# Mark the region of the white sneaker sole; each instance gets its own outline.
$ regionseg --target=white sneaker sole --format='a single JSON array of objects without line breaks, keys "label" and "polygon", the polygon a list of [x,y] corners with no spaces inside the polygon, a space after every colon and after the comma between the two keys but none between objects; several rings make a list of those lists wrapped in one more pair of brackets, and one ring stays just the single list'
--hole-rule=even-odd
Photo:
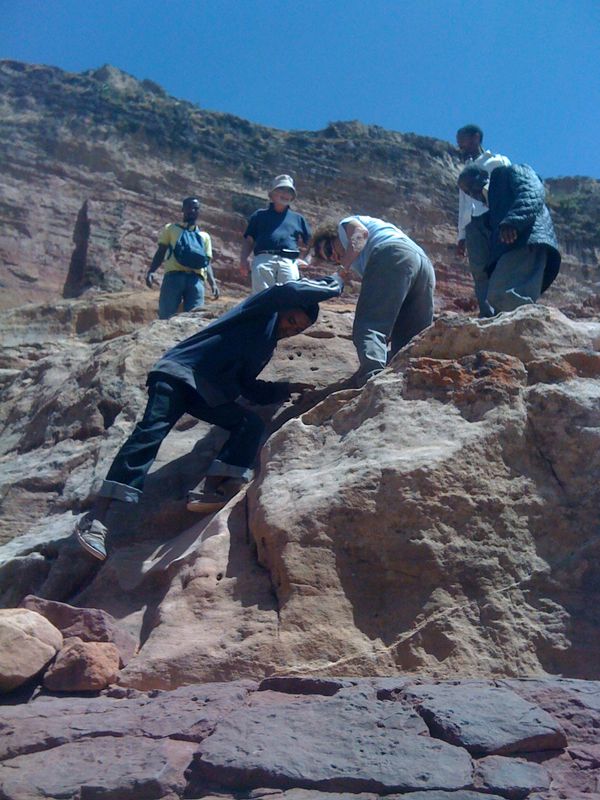
[{"label": "white sneaker sole", "polygon": [[80,531],[76,531],[76,538],[81,547],[97,559],[102,561],[106,560],[106,556],[102,553],[89,544],[86,540],[82,538]]}]

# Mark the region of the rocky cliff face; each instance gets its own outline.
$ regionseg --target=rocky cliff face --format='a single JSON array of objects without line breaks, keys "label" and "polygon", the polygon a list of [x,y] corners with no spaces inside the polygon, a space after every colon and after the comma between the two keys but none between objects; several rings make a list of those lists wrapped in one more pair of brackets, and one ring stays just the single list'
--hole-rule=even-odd
[{"label": "rocky cliff face", "polygon": [[[4,565],[0,574],[2,603],[17,605],[26,593],[105,609],[121,620],[143,646],[120,675],[120,682],[139,688],[169,688],[193,681],[256,677],[274,673],[388,675],[405,669],[441,677],[463,674],[486,676],[559,673],[575,677],[598,678],[598,526],[600,325],[593,321],[571,321],[554,309],[532,306],[487,322],[444,315],[396,357],[392,366],[362,389],[329,393],[334,382],[354,372],[356,357],[350,339],[352,308],[333,302],[313,330],[282,343],[266,375],[317,383],[324,401],[263,409],[272,434],[263,448],[260,476],[248,491],[211,519],[185,512],[185,492],[195,484],[222,442],[220,431],[185,417],[163,444],[139,510],[123,509],[115,519],[111,558],[100,571],[72,541],[73,527],[145,403],[144,381],[148,368],[172,343],[192,333],[209,312],[141,325],[117,299],[106,300],[112,325],[101,339],[96,325],[73,337],[71,320],[40,350],[13,331],[12,369],[1,397]],[[85,300],[71,305],[76,319],[86,319]]]},{"label": "rocky cliff face", "polygon": [[260,201],[259,185],[294,162],[304,210],[314,220],[355,207],[395,219],[434,253],[441,286],[439,306],[469,307],[471,288],[452,262],[454,152],[444,144],[346,123],[312,135],[269,131],[172,101],[157,87],[108,69],[81,76],[4,63],[6,126],[12,136],[18,119],[28,138],[9,140],[4,196],[11,227],[0,246],[9,256],[3,301],[56,299],[0,312],[0,691],[4,691],[0,728],[0,799],[161,798],[321,800],[500,800],[584,800],[600,793],[599,709],[600,553],[600,320],[593,294],[595,235],[579,212],[593,207],[597,183],[575,178],[557,183],[552,196],[575,215],[574,257],[550,300],[588,318],[572,320],[555,308],[538,305],[485,321],[447,310],[362,389],[337,391],[335,384],[355,371],[351,297],[328,303],[314,328],[281,343],[264,377],[316,383],[316,394],[262,409],[268,433],[255,482],[217,514],[204,517],[186,511],[185,499],[223,442],[221,431],[185,416],[163,443],[139,508],[114,509],[108,559],[101,567],[74,542],[74,527],[144,406],[146,371],[161,353],[230,307],[243,292],[232,285],[202,312],[156,321],[156,295],[139,286],[156,226],[177,212],[167,199],[199,189],[223,273],[232,279],[244,215]]},{"label": "rocky cliff face", "polygon": [[485,322],[445,313],[360,390],[334,391],[335,382],[353,372],[356,358],[350,339],[352,304],[328,303],[314,329],[281,343],[267,375],[317,383],[319,397],[262,409],[269,431],[257,480],[219,513],[204,518],[185,511],[185,497],[221,445],[221,432],[185,416],[164,443],[139,508],[117,510],[110,521],[109,559],[101,567],[72,540],[75,524],[144,403],[146,370],[159,354],[232,303],[227,297],[203,312],[159,322],[137,293],[100,296],[2,313],[4,388],[0,397],[1,438],[0,677],[5,706],[1,715],[0,796],[9,800],[102,797],[318,800],[377,800],[388,797],[422,800],[584,800],[600,791],[598,634],[599,630],[600,321],[572,321],[555,309],[534,306]]},{"label": "rocky cliff face", "polygon": [[[213,237],[216,252],[215,267],[226,280],[240,280],[236,265],[246,215],[265,202],[266,188],[273,175],[285,171],[295,175],[299,191],[298,208],[314,223],[354,211],[389,218],[422,244],[435,262],[438,278],[438,306],[444,308],[470,307],[472,291],[465,265],[454,257],[457,198],[455,179],[459,166],[456,149],[447,143],[411,134],[401,134],[355,122],[332,124],[318,132],[286,132],[255,125],[230,115],[210,112],[170,97],[155,83],[137,80],[110,66],[78,75],[51,68],[4,61],[0,65],[2,155],[4,166],[0,197],[0,258],[4,264],[0,307],[74,297],[91,286],[106,290],[142,288],[142,275],[154,251],[157,233],[164,222],[179,219],[180,198],[193,192],[203,198],[202,222]],[[561,280],[546,297],[553,304],[575,303],[598,290],[598,250],[600,239],[593,215],[600,196],[600,182],[589,179],[566,179],[549,183],[554,211],[566,258]]]}]

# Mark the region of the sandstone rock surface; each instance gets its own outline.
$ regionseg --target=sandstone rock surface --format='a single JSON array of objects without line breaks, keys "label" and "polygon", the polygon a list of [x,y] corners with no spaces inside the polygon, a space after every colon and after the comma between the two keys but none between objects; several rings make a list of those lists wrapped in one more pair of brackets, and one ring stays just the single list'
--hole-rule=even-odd
[{"label": "sandstone rock surface", "polygon": [[108,642],[114,644],[118,649],[120,665],[125,666],[134,654],[137,648],[137,643],[133,637],[120,627],[116,620],[108,614],[100,609],[92,608],[80,608],[30,595],[23,599],[23,607],[36,611],[50,621],[55,627],[59,629],[65,638],[75,637],[85,642]]},{"label": "sandstone rock surface", "polygon": [[190,743],[168,739],[162,740],[103,737],[59,746],[49,751],[16,758],[0,766],[0,791],[4,800],[46,800],[50,798],[65,800],[78,800],[83,797],[100,796],[109,800],[175,800],[181,797],[186,784],[184,774],[194,749]]},{"label": "sandstone rock surface", "polygon": [[[108,561],[101,567],[74,542],[73,528],[145,403],[145,373],[160,354],[244,297],[236,262],[245,216],[263,203],[274,160],[286,153],[286,170],[297,174],[302,212],[313,222],[359,206],[399,224],[434,257],[438,282],[437,309],[474,311],[471,280],[454,256],[457,153],[446,143],[354,123],[334,123],[315,133],[274,131],[176,102],[158,87],[107,67],[81,75],[5,61],[0,66],[4,170],[0,201],[11,227],[0,227],[0,256],[4,264],[0,322],[0,605],[25,607],[0,612],[27,624],[5,627],[0,646],[0,799],[175,799],[398,800],[585,800],[600,795],[599,601],[600,355],[597,284],[598,241],[560,216],[578,202],[593,217],[599,183],[574,178],[551,182],[555,216],[565,252],[565,268],[543,303],[563,306],[577,322],[544,305],[482,321],[446,313],[362,389],[338,390],[357,365],[351,338],[353,287],[305,335],[282,343],[264,377],[315,383],[318,391],[300,401],[261,409],[269,432],[258,479],[218,514],[204,518],[186,512],[184,498],[222,444],[222,433],[185,416],[162,446],[140,507],[112,514]],[[157,294],[141,286],[158,227],[179,215],[178,201],[193,181],[203,187],[203,222],[213,237],[216,271],[227,284],[220,300],[198,313],[156,321]],[[32,680],[58,652],[45,684],[59,691],[83,690],[88,696],[54,696]],[[44,216],[22,204],[33,191],[45,194]],[[16,302],[47,301],[51,303],[10,308]],[[121,685],[89,693],[117,679]]]},{"label": "sandstone rock surface", "polygon": [[[464,265],[448,269],[455,238],[457,151],[447,143],[413,135],[390,132],[357,123],[337,123],[320,132],[284,132],[252,124],[229,115],[203,110],[110,67],[78,75],[52,68],[3,61],[0,65],[2,104],[2,156],[6,165],[0,195],[8,224],[0,228],[0,257],[6,266],[1,307],[75,296],[93,287],[111,291],[123,286],[156,297],[143,286],[143,275],[155,249],[159,231],[166,222],[180,220],[180,199],[196,191],[202,199],[202,223],[212,236],[215,268],[219,277],[244,282],[237,265],[244,224],[251,212],[265,205],[274,169],[295,174],[299,191],[298,207],[313,224],[327,216],[344,216],[350,208],[361,207],[396,221],[418,238],[441,265],[439,279],[467,300],[472,292]],[[33,215],[23,197],[37,191],[46,198],[45,215]]]},{"label": "sandstone rock surface", "polygon": [[485,787],[511,800],[521,800],[533,791],[542,792],[548,790],[551,782],[548,772],[542,765],[498,756],[491,756],[480,760],[476,767],[477,774]]},{"label": "sandstone rock surface", "polygon": [[[357,208],[395,222],[426,248],[436,266],[439,307],[474,311],[476,307],[467,263],[455,254],[457,204],[456,177],[462,165],[457,149],[447,142],[355,122],[334,122],[321,131],[283,131],[256,125],[228,114],[208,111],[169,96],[159,87],[108,66],[81,74],[67,73],[52,67],[5,61],[0,63],[2,131],[0,150],[5,166],[0,194],[5,224],[0,219],[0,259],[5,266],[0,308],[77,296],[83,291],[134,289],[156,301],[156,294],[143,287],[143,277],[164,223],[180,219],[180,199],[196,191],[202,199],[201,221],[212,236],[215,268],[219,278],[239,283],[245,281],[237,266],[241,237],[249,214],[266,203],[266,192],[275,170],[294,174],[299,191],[297,206],[312,224],[329,217],[338,219]],[[598,293],[597,278],[600,249],[595,221],[600,207],[600,182],[589,178],[568,178],[548,181],[549,196],[564,256],[561,278],[545,296],[552,303],[573,303]],[[34,193],[45,198],[44,214],[39,216],[26,200]]]},{"label": "sandstone rock surface", "polygon": [[[108,561],[99,568],[73,541],[73,525],[144,403],[144,374],[156,356],[198,327],[201,317],[186,315],[106,339],[75,337],[58,324],[38,360],[18,332],[9,346],[19,374],[4,388],[4,484],[9,516],[28,504],[22,533],[0,546],[0,587],[5,606],[25,602],[24,614],[45,613],[66,635],[115,642],[126,652],[116,686],[95,697],[54,697],[14,691],[6,695],[0,718],[0,797],[71,797],[98,791],[107,797],[226,798],[389,797],[579,800],[599,792],[600,689],[597,684],[598,502],[600,407],[600,323],[571,321],[555,310],[537,306],[485,322],[445,314],[362,389],[328,390],[355,370],[350,310],[339,304],[325,310],[312,335],[286,343],[266,375],[315,382],[320,390],[309,403],[264,409],[269,432],[257,481],[219,513],[205,518],[186,513],[184,495],[221,443],[220,433],[185,417],[162,448],[141,506],[113,515]],[[115,758],[115,770],[106,775],[103,765]],[[563,672],[569,679],[548,678],[547,672]],[[42,766],[63,763],[48,776]]]},{"label": "sandstone rock surface", "polygon": [[[327,308],[312,333],[287,341],[266,371],[266,376],[316,382],[323,402],[264,409],[271,435],[263,450],[260,477],[215,517],[198,517],[185,511],[184,498],[223,441],[219,432],[185,417],[163,444],[139,509],[124,509],[111,520],[110,557],[101,570],[72,540],[74,524],[144,405],[145,371],[170,344],[197,329],[198,317],[186,314],[101,343],[76,342],[26,367],[4,392],[5,500],[10,518],[34,492],[40,503],[33,526],[0,549],[0,591],[4,604],[17,605],[27,593],[110,613],[141,647],[118,677],[122,684],[142,689],[176,687],[182,683],[286,675],[390,675],[407,670],[440,677],[561,674],[594,679],[598,662],[598,491],[600,471],[600,324],[570,320],[554,309],[533,306],[486,322],[446,314],[400,353],[389,368],[363,388],[328,393],[326,387],[353,373],[356,361],[350,338],[351,315],[344,306]],[[49,479],[33,485],[26,476],[33,472]]]},{"label": "sandstone rock surface", "polygon": [[63,647],[59,652],[54,662],[44,674],[44,686],[51,691],[73,692],[82,691],[98,691],[106,688],[116,681],[119,670],[120,659],[118,650],[114,644],[106,642],[85,642],[75,636],[66,640]]},{"label": "sandstone rock surface", "polygon": [[[14,326],[11,313],[0,319],[0,325],[13,337],[5,352],[7,359],[21,369],[0,397],[0,485],[4,492],[0,534],[0,543],[30,528],[40,519],[60,511],[79,513],[101,482],[116,450],[145,408],[147,371],[167,349],[198,330],[235,303],[232,298],[219,300],[205,311],[183,315],[168,321],[157,321],[135,330],[123,324],[120,334],[98,341],[74,336],[69,321],[62,321],[51,314],[52,338],[32,356],[26,332]],[[333,305],[307,334],[282,343],[264,376],[268,379],[295,380],[314,384],[321,389],[353,372],[357,361],[350,341],[351,313],[342,305]],[[166,492],[177,491],[181,499],[193,487],[223,440],[223,434],[190,418],[184,419],[165,443],[154,468],[155,472],[181,456],[188,456],[183,474],[172,475]],[[278,410],[269,406],[265,416],[272,417]],[[117,313],[122,301],[115,300]],[[42,565],[35,564],[30,566],[39,571]]]},{"label": "sandstone rock surface", "polygon": [[[597,517],[599,463],[600,399],[597,362],[598,324],[574,323],[553,310],[538,308],[520,310],[487,323],[444,316],[399,354],[390,368],[357,392],[336,393],[273,435],[263,450],[261,477],[249,490],[250,524],[261,562],[268,570],[278,597],[280,638],[287,665],[300,674],[345,670],[384,674],[395,667],[440,675],[526,674],[547,671],[594,676],[597,593],[600,585],[596,556],[600,545]],[[568,378],[540,377],[539,363],[550,355],[567,365],[578,364]]]},{"label": "sandstone rock surface", "polygon": [[34,676],[49,663],[63,644],[63,637],[59,630],[38,613],[25,609],[0,609],[0,692],[8,692],[21,685]]},{"label": "sandstone rock surface", "polygon": [[196,765],[200,775],[210,781],[239,789],[264,786],[291,788],[295,786],[320,790],[330,789],[351,792],[370,790],[383,793],[438,788],[456,790],[470,785],[472,778],[472,764],[465,751],[423,736],[422,721],[400,707],[396,713],[379,702],[352,703],[346,698],[342,701],[333,700],[240,710],[230,715],[201,746]]},{"label": "sandstone rock surface", "polygon": [[[408,693],[418,704],[419,710],[429,727],[442,740],[464,747],[473,755],[504,754],[515,752],[562,750],[567,742],[560,726],[545,712],[535,705],[528,703],[511,691],[504,688],[493,689],[474,683],[466,683],[461,685],[445,685],[411,689]],[[463,714],[468,706],[468,715]],[[496,764],[503,762],[490,762]]]},{"label": "sandstone rock surface", "polygon": [[51,750],[61,745],[91,739],[99,735],[118,737],[138,737],[156,740],[165,738],[199,743],[213,731],[218,721],[245,703],[250,692],[256,690],[256,684],[248,681],[240,681],[228,684],[217,683],[184,687],[171,692],[147,693],[114,689],[103,695],[92,697],[62,697],[40,696],[30,703],[3,706],[0,722],[0,761],[4,762],[30,753]]}]

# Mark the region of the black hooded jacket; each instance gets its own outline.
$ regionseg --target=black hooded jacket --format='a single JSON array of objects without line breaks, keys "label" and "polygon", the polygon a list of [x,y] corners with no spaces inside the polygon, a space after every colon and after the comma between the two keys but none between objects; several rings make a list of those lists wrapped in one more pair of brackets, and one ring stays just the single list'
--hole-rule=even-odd
[{"label": "black hooded jacket", "polygon": [[211,407],[233,401],[241,395],[257,404],[268,404],[289,396],[288,384],[261,381],[256,378],[270,360],[277,345],[278,312],[297,308],[310,309],[320,302],[340,295],[343,289],[343,281],[337,276],[320,280],[303,279],[271,287],[251,296],[202,330],[173,347],[153,367],[149,374],[165,373],[183,381],[197,391]]}]

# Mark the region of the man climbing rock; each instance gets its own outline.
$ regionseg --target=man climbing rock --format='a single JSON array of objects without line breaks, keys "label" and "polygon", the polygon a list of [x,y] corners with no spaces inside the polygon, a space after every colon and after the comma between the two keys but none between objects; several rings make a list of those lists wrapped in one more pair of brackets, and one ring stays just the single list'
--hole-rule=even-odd
[{"label": "man climbing rock", "polygon": [[498,167],[490,174],[484,169],[475,165],[468,166],[460,174],[458,184],[463,192],[489,207],[488,219],[490,248],[486,272],[489,277],[486,299],[492,314],[512,310],[522,305],[535,303],[555,279],[559,271],[561,259],[550,213],[544,202],[545,194],[543,183],[533,169],[525,164]]},{"label": "man climbing rock", "polygon": [[188,497],[188,509],[201,512],[215,511],[223,507],[253,476],[253,465],[264,429],[260,416],[235,402],[240,395],[257,404],[269,404],[289,398],[291,394],[315,388],[308,384],[260,381],[256,378],[270,360],[279,340],[299,334],[317,320],[320,302],[340,295],[343,287],[342,279],[335,277],[322,280],[301,280],[275,286],[250,297],[205,328],[172,348],[151,368],[147,381],[148,401],[143,417],[114,459],[91,512],[80,520],[76,533],[79,544],[101,561],[106,558],[107,515],[113,501],[137,503],[141,497],[146,476],[157,455],[161,443],[181,416],[186,413],[229,431],[229,438],[210,466],[203,486]]}]

